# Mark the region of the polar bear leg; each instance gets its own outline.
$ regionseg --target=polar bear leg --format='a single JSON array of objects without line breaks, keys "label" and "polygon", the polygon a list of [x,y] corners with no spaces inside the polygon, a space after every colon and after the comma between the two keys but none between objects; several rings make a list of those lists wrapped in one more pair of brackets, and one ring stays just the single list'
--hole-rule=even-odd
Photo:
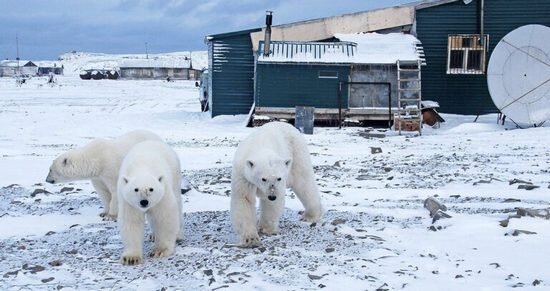
[{"label": "polar bear leg", "polygon": [[[110,220],[115,221],[117,220],[118,208],[118,196],[116,195],[117,191],[117,189],[113,187],[111,187],[110,186],[109,190],[110,193],[116,193],[113,195],[111,195],[111,199],[109,205],[109,211],[106,216],[106,219],[104,220]],[[112,189],[110,189],[110,188],[114,188]]]},{"label": "polar bear leg", "polygon": [[309,156],[304,157],[306,158],[301,157],[297,159],[294,159],[290,175],[289,176],[289,187],[295,192],[305,209],[305,212],[302,219],[308,222],[318,222],[322,214],[322,209],[319,192],[315,179]]},{"label": "polar bear leg", "polygon": [[[172,255],[175,250],[175,245],[178,234],[180,231],[180,218],[178,215],[177,204],[169,203],[164,202],[163,205],[158,205],[153,209],[151,209],[151,213],[148,215],[148,219],[152,227],[154,238],[154,247],[150,255],[152,257],[164,257]],[[171,193],[165,193],[165,195],[174,195]]]},{"label": "polar bear leg", "polygon": [[122,264],[127,265],[133,265],[142,263],[143,259],[143,239],[145,218],[143,213],[135,209],[128,205],[122,205],[121,208],[119,221],[124,249],[121,259]]},{"label": "polar bear leg", "polygon": [[279,232],[279,222],[283,212],[284,208],[284,195],[273,201],[266,200],[264,199],[260,199],[260,219],[259,228],[260,232],[266,234],[270,235],[275,234]]},{"label": "polar bear leg", "polygon": [[232,178],[232,187],[230,208],[230,212],[232,224],[235,231],[239,237],[241,246],[256,246],[261,244],[257,230],[256,221],[256,213],[255,209],[256,199],[256,187],[249,185],[249,182],[236,181]]},{"label": "polar bear leg", "polygon": [[94,188],[98,194],[99,197],[102,203],[102,205],[104,209],[104,211],[100,213],[100,216],[104,218],[104,220],[106,220],[108,216],[108,214],[110,210],[110,206],[111,198],[117,195],[111,195],[111,193],[106,186],[101,180],[93,179],[91,181]]}]

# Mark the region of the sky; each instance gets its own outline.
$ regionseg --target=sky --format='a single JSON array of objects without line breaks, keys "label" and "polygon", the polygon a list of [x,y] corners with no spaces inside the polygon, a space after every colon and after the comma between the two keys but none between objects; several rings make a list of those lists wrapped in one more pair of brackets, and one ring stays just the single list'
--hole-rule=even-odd
[{"label": "sky", "polygon": [[98,1],[86,0],[26,0],[22,1],[0,0],[0,59],[16,59],[18,42],[20,59],[37,60],[52,60],[64,53],[74,51],[102,53],[145,53],[146,48],[149,53],[159,53],[207,49],[204,39],[206,35],[265,26],[265,10],[273,11],[273,25],[373,9],[407,3],[415,0],[285,0],[240,0],[236,1],[220,0],[105,0]]}]

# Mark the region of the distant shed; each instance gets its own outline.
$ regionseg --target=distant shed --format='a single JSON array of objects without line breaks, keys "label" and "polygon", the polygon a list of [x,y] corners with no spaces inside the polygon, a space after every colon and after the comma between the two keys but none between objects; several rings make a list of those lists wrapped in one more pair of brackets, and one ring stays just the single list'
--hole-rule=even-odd
[{"label": "distant shed", "polygon": [[[264,42],[260,42],[256,66],[255,107],[255,114],[278,118],[294,119],[295,106],[315,106],[315,120],[337,120],[340,105],[345,118],[357,120],[388,120],[392,114],[397,112],[398,100],[397,61],[424,62],[420,53],[420,43],[414,36],[400,33],[381,34],[375,33],[360,34],[337,34],[333,37],[338,42],[315,42],[275,41],[271,42],[269,55],[263,56]],[[340,82],[344,82],[339,100],[337,91]]]},{"label": "distant shed", "polygon": [[0,76],[9,77],[20,75],[33,76],[37,75],[38,71],[38,67],[35,63],[31,61],[22,60],[16,61],[18,60],[4,60],[0,62]]},{"label": "distant shed", "polygon": [[41,61],[36,63],[38,67],[37,74],[40,75],[49,75],[50,73],[58,75],[63,75],[64,66],[62,65],[58,65],[58,64],[54,62]]},{"label": "distant shed", "polygon": [[[186,59],[127,59],[119,63],[120,73],[120,79],[164,79],[171,78],[169,79],[189,80],[190,78],[191,63],[190,59],[184,58]],[[197,75],[193,72],[193,78]]]}]

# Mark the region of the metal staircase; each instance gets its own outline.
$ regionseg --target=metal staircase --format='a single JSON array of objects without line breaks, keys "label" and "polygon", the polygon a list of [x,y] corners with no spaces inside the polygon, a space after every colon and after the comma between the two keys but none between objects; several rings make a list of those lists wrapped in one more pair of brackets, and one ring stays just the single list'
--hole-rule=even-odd
[{"label": "metal staircase", "polygon": [[422,64],[422,60],[414,61],[405,61],[397,60],[398,100],[398,112],[395,117],[394,128],[399,131],[400,136],[402,131],[418,131],[421,136],[422,132],[421,94],[421,72],[420,68]]}]

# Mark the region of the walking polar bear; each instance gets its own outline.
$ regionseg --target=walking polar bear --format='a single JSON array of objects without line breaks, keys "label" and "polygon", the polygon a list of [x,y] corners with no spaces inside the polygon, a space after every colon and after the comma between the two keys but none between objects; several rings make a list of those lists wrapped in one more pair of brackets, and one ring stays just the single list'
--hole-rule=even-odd
[{"label": "walking polar bear", "polygon": [[110,140],[99,138],[93,140],[84,146],[67,151],[56,158],[52,163],[50,167],[46,182],[54,184],[72,181],[90,179],[94,188],[98,194],[104,209],[100,215],[105,220],[116,220],[118,208],[117,203],[117,181],[120,167],[123,159],[132,146],[140,142],[147,140],[153,140],[162,141],[159,136],[147,130],[134,130],[114,139]]},{"label": "walking polar bear", "polygon": [[180,161],[176,153],[165,143],[157,141],[145,141],[134,146],[123,160],[118,181],[119,216],[118,220],[124,247],[121,262],[126,265],[140,264],[143,260],[143,243],[145,216],[151,225],[154,239],[154,248],[150,254],[151,257],[163,257],[172,255],[175,249],[176,239],[181,237],[182,204],[180,191],[181,179]]},{"label": "walking polar bear", "polygon": [[[303,219],[309,222],[317,222],[322,214],[322,209],[319,192],[316,183],[306,141],[299,131],[289,124],[278,122],[271,122],[259,128],[241,143],[238,147],[234,157],[232,173],[230,214],[233,227],[239,237],[241,246],[255,246],[261,244],[258,232],[275,235],[279,230],[279,221],[283,212],[286,188],[290,187],[295,193],[305,208]],[[256,196],[260,201],[260,211],[259,228],[256,224]]]}]

